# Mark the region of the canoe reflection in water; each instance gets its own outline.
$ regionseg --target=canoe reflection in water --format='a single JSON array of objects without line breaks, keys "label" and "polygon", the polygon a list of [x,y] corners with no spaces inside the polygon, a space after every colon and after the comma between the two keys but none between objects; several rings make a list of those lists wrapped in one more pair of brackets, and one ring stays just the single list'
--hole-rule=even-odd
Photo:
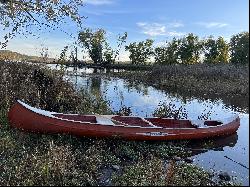
[{"label": "canoe reflection in water", "polygon": [[224,151],[222,150],[226,147],[234,147],[236,144],[238,140],[238,136],[237,133],[232,134],[227,136],[213,138],[201,140],[200,141],[194,140],[189,141],[186,149],[191,151],[191,155],[193,156],[213,150],[214,151]]}]

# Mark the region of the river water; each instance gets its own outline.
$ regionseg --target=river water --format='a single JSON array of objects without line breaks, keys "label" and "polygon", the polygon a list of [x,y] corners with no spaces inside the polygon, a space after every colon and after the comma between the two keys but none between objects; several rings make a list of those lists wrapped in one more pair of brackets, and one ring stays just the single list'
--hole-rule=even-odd
[{"label": "river water", "polygon": [[[230,105],[221,98],[215,99],[191,97],[187,98],[179,93],[168,92],[156,89],[150,86],[146,86],[142,84],[132,84],[122,79],[111,77],[101,76],[94,74],[95,70],[90,68],[89,69],[85,68],[77,71],[77,74],[81,74],[82,76],[69,75],[73,72],[73,68],[67,68],[68,75],[64,77],[73,83],[78,90],[82,89],[94,95],[97,94],[109,103],[111,109],[116,112],[117,111],[124,107],[129,108],[133,116],[149,117],[153,116],[154,111],[158,109],[163,104],[176,107],[177,108],[182,107],[186,109],[186,114],[188,119],[196,119],[204,114],[209,114],[209,119],[220,120],[231,116],[235,114],[239,114],[241,122],[238,130],[236,134],[223,138],[218,138],[210,147],[205,150],[193,154],[192,158],[196,164],[207,170],[219,171],[226,172],[233,176],[237,177],[240,182],[244,185],[249,185],[249,122],[248,103],[245,107],[234,105]],[[239,102],[242,103],[249,101],[244,99]],[[51,68],[56,69],[55,65],[49,65]],[[198,147],[199,150],[202,147]]]}]

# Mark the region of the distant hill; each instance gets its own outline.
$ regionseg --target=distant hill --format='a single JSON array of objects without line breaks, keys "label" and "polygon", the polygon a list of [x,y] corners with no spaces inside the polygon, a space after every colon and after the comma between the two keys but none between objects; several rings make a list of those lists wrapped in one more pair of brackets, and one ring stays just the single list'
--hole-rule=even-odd
[{"label": "distant hill", "polygon": [[[19,52],[15,52],[8,50],[0,50],[0,61],[5,61],[5,60],[21,62],[26,61],[26,62],[43,63],[57,63],[58,61],[58,59],[53,58],[49,58],[45,59],[42,57],[35,56],[31,56],[23,54],[17,53]],[[79,63],[93,64],[93,61],[91,60],[78,60]],[[131,62],[129,61],[118,61],[115,63],[120,64],[131,64]],[[71,63],[70,61],[69,63]]]},{"label": "distant hill", "polygon": [[52,62],[57,60],[53,58],[49,58],[45,59],[41,57],[35,56],[31,56],[22,54],[8,50],[0,50],[0,60],[4,60],[19,61],[25,61],[41,63],[52,63]]}]

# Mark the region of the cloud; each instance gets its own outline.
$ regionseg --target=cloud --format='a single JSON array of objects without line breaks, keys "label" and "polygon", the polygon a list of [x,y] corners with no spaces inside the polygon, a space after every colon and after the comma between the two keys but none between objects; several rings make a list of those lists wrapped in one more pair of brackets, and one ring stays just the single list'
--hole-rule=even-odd
[{"label": "cloud", "polygon": [[113,0],[86,0],[84,1],[86,4],[97,5],[104,5],[113,4],[114,3]]},{"label": "cloud", "polygon": [[147,35],[151,36],[155,36],[166,35],[166,27],[163,25],[158,23],[154,23],[150,24],[148,23],[140,22],[136,24],[141,28],[142,28],[142,32]]},{"label": "cloud", "polygon": [[170,36],[174,36],[179,37],[184,35],[187,33],[173,31],[172,31],[168,32],[169,37]]},{"label": "cloud", "polygon": [[169,23],[168,26],[168,27],[175,28],[184,27],[184,24],[180,22],[171,22],[173,23]]},{"label": "cloud", "polygon": [[207,28],[222,28],[227,26],[230,25],[226,23],[214,22],[197,22],[196,24],[203,26]]},{"label": "cloud", "polygon": [[[139,26],[142,30],[142,34],[143,33],[150,36],[154,37],[155,36],[181,36],[185,34],[180,32],[174,31],[168,31],[165,25],[164,24],[156,23],[139,22],[137,24],[138,28]],[[180,25],[181,24],[177,25],[177,24],[173,26],[169,26],[169,28],[174,27],[179,27]]]}]

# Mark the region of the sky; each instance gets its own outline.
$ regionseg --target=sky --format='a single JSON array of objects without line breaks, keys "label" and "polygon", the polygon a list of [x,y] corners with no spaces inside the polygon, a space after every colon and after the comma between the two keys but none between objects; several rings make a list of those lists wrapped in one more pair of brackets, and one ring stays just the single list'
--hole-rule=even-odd
[{"label": "sky", "polygon": [[[138,42],[149,38],[154,40],[154,46],[161,45],[165,40],[170,40],[174,37],[182,37],[189,33],[193,33],[202,38],[212,35],[216,37],[223,36],[228,42],[232,35],[245,31],[249,32],[249,0],[84,0],[84,7],[80,8],[80,14],[87,17],[83,22],[83,26],[95,29],[101,28],[106,30],[107,34],[107,39],[110,43],[112,47],[116,48],[116,39],[119,34],[128,33],[126,45],[132,42]],[[58,57],[64,46],[73,43],[75,39],[61,31],[62,30],[76,37],[79,30],[73,22],[68,19],[66,24],[62,25],[60,30],[53,31],[46,28],[38,32],[36,29],[32,29],[40,36],[39,38],[28,35],[26,37],[19,35],[10,41],[6,49],[29,55],[40,55],[41,49],[45,47],[49,48],[49,57]],[[128,52],[121,50],[120,60],[128,60]],[[0,38],[4,33],[0,28]]]}]

